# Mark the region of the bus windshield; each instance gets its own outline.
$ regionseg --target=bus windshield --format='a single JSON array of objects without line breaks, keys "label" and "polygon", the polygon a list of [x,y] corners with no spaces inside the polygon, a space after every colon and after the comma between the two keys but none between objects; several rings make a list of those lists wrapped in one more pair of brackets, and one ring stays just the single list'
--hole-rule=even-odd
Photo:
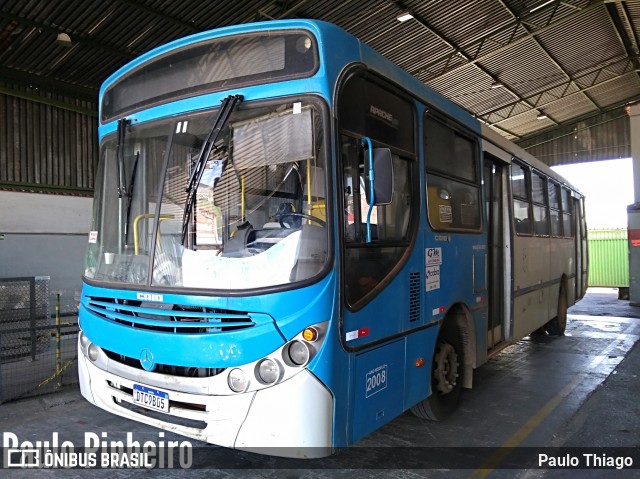
[{"label": "bus windshield", "polygon": [[96,187],[93,218],[84,275],[92,280],[139,285],[238,290],[284,285],[308,279],[318,274],[326,263],[328,242],[326,212],[325,169],[322,126],[322,107],[318,101],[309,100],[259,107],[232,107],[223,121],[219,109],[138,125],[119,122],[118,134],[106,138],[102,145]]}]

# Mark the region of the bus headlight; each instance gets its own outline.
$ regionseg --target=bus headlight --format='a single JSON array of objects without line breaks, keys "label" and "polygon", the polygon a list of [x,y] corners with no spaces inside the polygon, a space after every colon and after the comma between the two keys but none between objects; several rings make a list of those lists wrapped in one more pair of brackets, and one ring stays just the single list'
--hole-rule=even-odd
[{"label": "bus headlight", "polygon": [[286,353],[290,362],[295,366],[301,366],[307,363],[310,357],[310,353],[308,345],[301,341],[295,340],[289,343],[286,349]]},{"label": "bus headlight", "polygon": [[80,334],[80,344],[83,351],[86,351],[88,346],[90,342],[86,335],[81,331]]},{"label": "bus headlight", "polygon": [[231,390],[238,393],[243,392],[247,389],[248,385],[248,381],[244,373],[241,369],[235,369],[231,370],[228,376],[228,385]]},{"label": "bus headlight", "polygon": [[280,367],[277,362],[271,359],[263,359],[257,366],[257,375],[259,380],[264,384],[272,384],[276,382],[280,377],[281,371]]},{"label": "bus headlight", "polygon": [[88,356],[91,361],[94,362],[98,359],[98,357],[100,349],[99,347],[92,343],[91,343],[88,348],[87,353]]}]

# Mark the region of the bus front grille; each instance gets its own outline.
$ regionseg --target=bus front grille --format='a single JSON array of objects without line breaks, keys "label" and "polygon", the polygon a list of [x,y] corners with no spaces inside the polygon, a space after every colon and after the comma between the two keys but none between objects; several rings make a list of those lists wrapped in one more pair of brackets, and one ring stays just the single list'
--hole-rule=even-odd
[{"label": "bus front grille", "polygon": [[[186,366],[179,366],[164,364],[157,364],[153,372],[173,376],[189,378],[208,378],[216,376],[225,371],[226,368],[202,368]],[[139,359],[132,358],[103,348],[102,349],[109,359],[123,365],[143,371],[147,371],[142,366]]]},{"label": "bus front grille", "polygon": [[105,319],[134,328],[181,334],[197,334],[208,333],[213,334],[249,328],[256,325],[249,313],[223,310],[205,307],[164,303],[157,303],[101,297],[87,297],[83,301],[85,307],[94,314]]}]

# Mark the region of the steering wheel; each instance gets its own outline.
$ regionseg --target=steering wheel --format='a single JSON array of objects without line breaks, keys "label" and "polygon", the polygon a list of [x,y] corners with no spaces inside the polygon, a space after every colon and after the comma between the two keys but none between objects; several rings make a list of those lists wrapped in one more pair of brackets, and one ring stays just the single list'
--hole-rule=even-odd
[{"label": "steering wheel", "polygon": [[279,223],[283,229],[284,228],[288,229],[292,226],[287,226],[283,219],[288,216],[307,219],[317,223],[324,228],[326,226],[326,222],[318,218],[308,214],[295,212],[290,213],[285,213],[281,215],[279,219]]}]

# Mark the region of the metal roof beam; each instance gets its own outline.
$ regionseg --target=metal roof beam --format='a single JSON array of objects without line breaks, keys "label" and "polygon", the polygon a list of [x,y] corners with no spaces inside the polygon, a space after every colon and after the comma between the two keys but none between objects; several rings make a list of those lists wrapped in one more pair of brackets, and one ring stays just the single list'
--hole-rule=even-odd
[{"label": "metal roof beam", "polygon": [[193,33],[201,31],[205,28],[195,24],[195,22],[189,23],[182,21],[153,8],[143,5],[140,1],[126,0],[117,0],[121,3],[128,6],[151,15],[155,17],[184,28]]},{"label": "metal roof beam", "polygon": [[[533,40],[547,58],[565,77],[571,83],[583,93],[585,98],[597,109],[600,110],[600,107],[595,102],[580,86],[576,84],[571,74],[563,67],[540,41],[535,36],[531,36]],[[505,10],[517,21],[518,18],[508,5],[502,0],[498,0]],[[523,24],[522,26],[528,34],[532,33],[527,26]],[[552,88],[553,89],[557,88],[557,85]],[[552,89],[541,92],[544,93]],[[547,113],[548,119],[549,117]]]},{"label": "metal roof beam", "polygon": [[[596,83],[597,78],[599,77],[601,72],[612,66],[624,61],[627,62],[624,71],[628,69],[631,63],[631,59],[621,59],[605,64],[594,70],[590,70],[572,79],[568,79],[564,84],[568,87],[574,82],[582,78],[596,73],[591,83],[588,87],[580,87],[576,84],[579,89],[568,96],[584,93],[593,88],[605,84],[610,81],[616,80],[619,77],[611,78],[600,83]],[[478,114],[481,117],[485,117],[504,109],[518,104],[518,101],[514,101],[500,106],[491,110],[488,110]],[[538,92],[527,97],[528,100],[539,96],[546,91]],[[552,102],[549,102],[542,105],[537,105],[536,108],[542,108]],[[552,88],[557,88],[564,83],[557,84]],[[596,108],[601,109],[601,107],[596,106]],[[564,95],[560,98],[566,98]]]},{"label": "metal roof beam", "polygon": [[36,86],[41,89],[52,90],[58,93],[81,100],[89,101],[97,103],[98,97],[98,89],[89,88],[43,76],[32,73],[5,67],[0,67],[0,77],[7,81],[21,84],[30,87]]},{"label": "metal roof beam", "polygon": [[[614,28],[614,30],[623,48],[627,55],[632,61],[636,70],[640,70],[640,62],[638,58],[640,51],[637,38],[635,36],[635,32],[631,23],[624,3],[606,3],[605,6],[610,20]],[[629,36],[628,32],[632,33]]]},{"label": "metal roof beam", "polygon": [[[540,34],[557,25],[575,18],[587,12],[600,7],[604,4],[606,0],[595,0],[593,3],[581,9],[560,18],[555,21],[551,18],[545,25],[540,27],[534,31],[530,31],[516,38],[515,32],[519,26],[532,17],[532,14],[525,15],[508,25],[497,28],[489,33],[477,39],[459,45],[458,49],[438,57],[430,62],[425,66],[411,73],[416,76],[426,73],[431,68],[459,53],[460,50],[470,50],[495,36],[508,31],[515,31],[509,42],[498,48],[483,55],[470,59],[469,63],[455,67],[438,75],[434,75],[428,80],[441,76],[453,73],[465,67],[470,64],[474,64],[488,59],[505,52],[506,50]],[[556,8],[556,4],[561,2],[554,2],[548,6],[540,9],[535,12],[536,15],[548,9]]]},{"label": "metal roof beam", "polygon": [[[620,77],[616,77],[609,79],[587,88],[585,90],[589,90],[593,88],[599,87],[608,83],[618,81]],[[529,112],[524,112],[517,115],[511,117],[505,118],[492,124],[500,125],[499,124],[509,120],[511,120]],[[605,108],[600,108],[596,114],[604,112],[610,110],[612,106],[609,106]],[[582,94],[582,90],[577,92],[573,93],[562,98],[570,98],[570,97]],[[635,101],[635,99],[624,100],[624,103]],[[564,123],[566,123],[575,121],[575,119],[571,119]],[[538,134],[538,132],[535,133]]]},{"label": "metal roof beam", "polygon": [[4,11],[0,11],[0,18],[4,18],[15,22],[24,25],[44,31],[52,33],[56,35],[60,33],[65,33],[70,35],[72,40],[77,43],[82,43],[97,49],[105,51],[122,58],[130,60],[134,58],[133,54],[92,39],[80,33],[66,29],[61,26],[53,26],[38,22],[16,15]]},{"label": "metal roof beam", "polygon": [[0,94],[14,97],[62,109],[92,117],[97,118],[98,114],[96,110],[84,108],[79,106],[70,104],[66,102],[47,98],[42,96],[19,91],[8,88],[0,87]]},{"label": "metal roof beam", "polygon": [[[628,115],[622,108],[620,114],[602,121],[584,126],[571,128],[568,132],[559,134],[552,138],[548,138],[522,148],[527,150],[549,143],[561,138],[577,134],[578,133],[619,119]],[[562,128],[569,128],[573,125],[583,124],[587,120],[597,116],[602,115],[608,112],[614,112],[620,108],[618,105],[617,107],[609,109],[607,111],[595,113],[573,119],[565,124]],[[561,131],[561,129],[553,128],[548,128],[534,133],[533,133],[522,139],[522,141],[541,136],[543,136],[551,131],[557,130]]]},{"label": "metal roof beam", "polygon": [[[472,62],[471,57],[467,54],[451,40],[445,36],[442,32],[440,32],[428,22],[425,18],[414,12],[412,12],[413,19],[419,23],[424,28],[433,34],[450,48],[457,52],[458,55],[474,65],[479,70],[490,78],[492,82],[496,82],[497,78],[484,67],[476,62]],[[527,104],[531,108],[535,108],[535,106],[531,105],[512,88],[503,82],[501,82],[503,85],[503,90],[506,91],[520,102]],[[399,10],[404,11],[411,10],[400,1],[394,0],[393,2]],[[550,120],[555,122],[551,117]]]},{"label": "metal roof beam", "polygon": [[[287,0],[283,1],[273,0],[256,12],[256,15],[246,20],[247,21],[255,21],[261,18],[265,18],[271,20],[281,19],[286,18],[297,11],[305,4],[309,2],[309,0],[300,0],[289,8],[289,1]],[[270,12],[271,8],[276,8],[280,10],[279,12]]]}]

